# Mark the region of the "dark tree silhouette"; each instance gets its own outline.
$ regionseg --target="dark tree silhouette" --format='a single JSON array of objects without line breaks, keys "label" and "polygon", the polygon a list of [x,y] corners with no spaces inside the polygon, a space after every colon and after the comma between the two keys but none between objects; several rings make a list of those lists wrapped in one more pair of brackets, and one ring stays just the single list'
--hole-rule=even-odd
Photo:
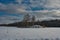
[{"label": "dark tree silhouette", "polygon": [[23,22],[27,22],[30,21],[30,15],[28,14],[26,14],[23,19]]},{"label": "dark tree silhouette", "polygon": [[30,16],[29,14],[26,14],[23,19],[23,26],[24,24],[26,28],[27,27],[29,26]]},{"label": "dark tree silhouette", "polygon": [[35,16],[33,14],[32,18],[32,22],[35,22]]},{"label": "dark tree silhouette", "polygon": [[35,21],[35,16],[33,14],[32,19],[31,21],[32,23],[33,26]]}]

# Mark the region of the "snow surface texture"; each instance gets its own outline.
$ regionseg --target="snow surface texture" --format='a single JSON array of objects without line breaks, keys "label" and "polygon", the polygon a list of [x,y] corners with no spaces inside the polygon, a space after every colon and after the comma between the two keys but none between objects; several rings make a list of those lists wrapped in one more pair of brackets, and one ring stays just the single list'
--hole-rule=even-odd
[{"label": "snow surface texture", "polygon": [[60,28],[33,28],[35,29],[31,28],[21,28],[9,27],[0,27],[0,40],[41,40],[42,37],[43,39],[47,38],[51,40],[53,38],[55,40],[55,38],[60,38]]}]

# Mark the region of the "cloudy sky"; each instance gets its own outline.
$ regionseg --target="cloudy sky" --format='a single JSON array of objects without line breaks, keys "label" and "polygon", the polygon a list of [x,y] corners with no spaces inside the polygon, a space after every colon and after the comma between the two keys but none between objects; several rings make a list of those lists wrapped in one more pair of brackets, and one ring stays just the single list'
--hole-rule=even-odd
[{"label": "cloudy sky", "polygon": [[39,20],[37,19],[41,20],[45,19],[43,20],[50,19],[48,20],[53,19],[60,19],[60,0],[0,0],[0,23],[2,23],[13,22],[22,20],[24,15],[28,13],[32,15],[35,15],[37,20]]}]

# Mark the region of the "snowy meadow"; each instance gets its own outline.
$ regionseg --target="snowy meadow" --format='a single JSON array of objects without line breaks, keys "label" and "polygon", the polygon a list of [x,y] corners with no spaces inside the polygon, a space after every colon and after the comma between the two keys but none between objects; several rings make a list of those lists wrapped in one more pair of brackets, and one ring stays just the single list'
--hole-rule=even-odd
[{"label": "snowy meadow", "polygon": [[60,28],[22,28],[10,27],[0,27],[0,40],[60,40]]}]

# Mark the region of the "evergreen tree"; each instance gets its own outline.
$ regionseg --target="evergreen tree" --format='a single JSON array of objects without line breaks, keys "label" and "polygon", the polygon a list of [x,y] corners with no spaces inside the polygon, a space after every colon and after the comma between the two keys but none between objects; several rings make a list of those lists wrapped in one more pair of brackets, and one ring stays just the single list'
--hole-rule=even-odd
[{"label": "evergreen tree", "polygon": [[32,18],[32,22],[35,22],[35,16],[33,14]]},{"label": "evergreen tree", "polygon": [[32,18],[32,22],[31,20],[33,26],[35,21],[35,16],[33,14]]},{"label": "evergreen tree", "polygon": [[23,22],[25,23],[23,24],[25,27],[29,27],[30,15],[28,14],[27,13],[24,17]]},{"label": "evergreen tree", "polygon": [[26,22],[30,21],[30,15],[28,14],[27,13],[24,17],[23,21]]}]

